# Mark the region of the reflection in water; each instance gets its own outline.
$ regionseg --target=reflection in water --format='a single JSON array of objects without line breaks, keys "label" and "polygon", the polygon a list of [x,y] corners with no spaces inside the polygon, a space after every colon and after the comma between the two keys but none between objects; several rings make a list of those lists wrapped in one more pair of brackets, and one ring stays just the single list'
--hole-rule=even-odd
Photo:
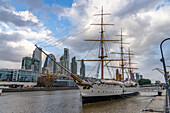
[{"label": "reflection in water", "polygon": [[108,102],[102,102],[90,104],[82,105],[79,90],[63,90],[59,91],[47,91],[27,92],[3,93],[3,94],[0,98],[0,113],[138,113],[147,106],[153,97],[149,95],[153,95],[155,93],[149,93],[151,94],[146,93],[142,93],[136,96],[130,97],[131,98],[119,99]]}]

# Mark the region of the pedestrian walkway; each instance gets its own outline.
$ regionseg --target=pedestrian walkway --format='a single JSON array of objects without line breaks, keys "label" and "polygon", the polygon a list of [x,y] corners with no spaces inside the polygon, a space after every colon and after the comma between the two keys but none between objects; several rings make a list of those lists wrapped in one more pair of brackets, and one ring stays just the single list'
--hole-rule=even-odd
[{"label": "pedestrian walkway", "polygon": [[162,90],[162,96],[156,96],[149,104],[143,111],[142,113],[164,113],[165,111],[165,104],[166,90]]}]

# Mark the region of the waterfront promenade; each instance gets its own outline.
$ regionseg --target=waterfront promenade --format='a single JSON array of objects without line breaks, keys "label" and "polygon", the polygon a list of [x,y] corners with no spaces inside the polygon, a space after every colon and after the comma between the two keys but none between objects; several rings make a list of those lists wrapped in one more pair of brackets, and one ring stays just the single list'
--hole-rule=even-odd
[{"label": "waterfront promenade", "polygon": [[166,94],[166,90],[162,90],[162,96],[157,96],[151,100],[151,101],[146,107],[143,111],[142,113],[164,113],[165,111],[165,104]]}]

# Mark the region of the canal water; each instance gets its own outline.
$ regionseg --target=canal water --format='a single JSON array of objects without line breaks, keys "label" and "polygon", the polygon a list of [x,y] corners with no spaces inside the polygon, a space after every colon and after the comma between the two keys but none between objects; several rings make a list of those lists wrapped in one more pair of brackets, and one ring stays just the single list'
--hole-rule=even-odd
[{"label": "canal water", "polygon": [[139,95],[128,98],[113,100],[115,101],[104,102],[94,103],[92,104],[82,105],[81,101],[80,92],[79,90],[62,90],[58,91],[45,91],[25,92],[21,92],[3,93],[0,97],[0,113],[140,113],[150,102],[153,97],[153,95],[156,95],[156,93],[152,93],[141,92]]}]

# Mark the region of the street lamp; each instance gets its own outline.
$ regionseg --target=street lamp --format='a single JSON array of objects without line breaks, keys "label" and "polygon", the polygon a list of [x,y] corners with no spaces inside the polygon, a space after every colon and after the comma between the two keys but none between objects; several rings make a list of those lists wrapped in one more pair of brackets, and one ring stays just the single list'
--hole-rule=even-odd
[{"label": "street lamp", "polygon": [[165,112],[168,113],[169,113],[169,109],[168,111],[169,105],[169,94],[170,96],[169,92],[170,93],[168,89],[169,87],[169,83],[167,75],[166,66],[164,57],[162,49],[162,45],[165,41],[170,40],[170,38],[166,38],[168,39],[165,39],[161,42],[160,47],[162,58],[160,61],[163,63],[164,74],[166,85],[166,96],[167,94],[166,99],[166,107]]}]

